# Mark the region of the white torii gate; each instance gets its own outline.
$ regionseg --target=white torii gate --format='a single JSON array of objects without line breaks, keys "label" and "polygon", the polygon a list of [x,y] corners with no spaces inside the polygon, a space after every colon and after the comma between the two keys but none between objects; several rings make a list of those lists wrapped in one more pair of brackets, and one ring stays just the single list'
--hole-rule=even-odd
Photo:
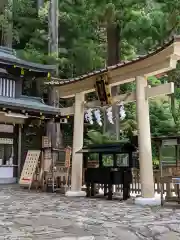
[{"label": "white torii gate", "polygon": [[154,199],[154,183],[153,174],[152,157],[151,140],[148,99],[161,95],[172,94],[174,91],[174,87],[173,83],[169,83],[150,88],[147,86],[147,77],[159,74],[161,74],[176,68],[177,61],[180,59],[180,37],[174,37],[173,39],[160,48],[150,54],[131,61],[122,63],[88,74],[82,76],[78,78],[62,81],[54,80],[45,84],[53,84],[55,88],[60,94],[61,98],[75,97],[75,105],[69,108],[61,108],[61,116],[74,115],[74,131],[73,140],[72,163],[71,191],[66,192],[66,196],[83,196],[86,194],[81,190],[82,184],[82,154],[77,153],[83,146],[84,118],[84,109],[90,107],[100,106],[99,100],[86,103],[84,97],[86,93],[95,91],[94,85],[98,76],[108,77],[108,82],[110,87],[133,81],[136,81],[136,91],[131,93],[130,95],[125,94],[113,97],[111,102],[114,103],[125,100],[125,102],[136,101],[137,107],[138,139],[140,163],[140,174],[142,195],[140,198],[136,198],[135,202],[144,205],[144,204],[155,205],[160,204],[160,200]]}]

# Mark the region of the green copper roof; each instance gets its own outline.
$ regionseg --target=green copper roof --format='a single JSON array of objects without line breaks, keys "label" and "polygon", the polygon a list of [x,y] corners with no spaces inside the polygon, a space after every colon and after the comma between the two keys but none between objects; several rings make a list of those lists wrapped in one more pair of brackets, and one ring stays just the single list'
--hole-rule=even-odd
[{"label": "green copper roof", "polygon": [[16,109],[29,111],[33,112],[37,112],[50,115],[60,115],[60,109],[49,105],[45,104],[41,98],[32,97],[22,96],[19,98],[11,98],[0,96],[0,106],[11,109]]},{"label": "green copper roof", "polygon": [[16,56],[16,54],[15,50],[0,46],[0,63],[4,65],[15,65],[20,68],[28,69],[32,71],[39,72],[44,72],[46,73],[54,71],[56,68],[56,66],[54,65],[46,65],[35,63],[29,62],[21,59]]}]

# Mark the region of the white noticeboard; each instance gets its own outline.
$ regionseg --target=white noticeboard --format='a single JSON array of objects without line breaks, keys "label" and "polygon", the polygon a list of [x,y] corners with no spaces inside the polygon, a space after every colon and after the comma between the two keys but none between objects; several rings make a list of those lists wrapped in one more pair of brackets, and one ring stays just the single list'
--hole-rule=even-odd
[{"label": "white noticeboard", "polygon": [[30,188],[32,183],[34,174],[36,170],[41,151],[39,150],[29,150],[27,154],[23,168],[19,182],[20,185],[24,186],[28,186]]},{"label": "white noticeboard", "polygon": [[177,140],[178,139],[169,139],[165,140],[162,140],[162,145],[165,146],[173,146],[178,145]]}]

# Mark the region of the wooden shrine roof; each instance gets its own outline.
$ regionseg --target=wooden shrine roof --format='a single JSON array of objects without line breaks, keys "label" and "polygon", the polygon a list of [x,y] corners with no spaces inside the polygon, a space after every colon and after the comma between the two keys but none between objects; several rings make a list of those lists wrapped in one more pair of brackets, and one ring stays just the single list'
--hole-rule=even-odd
[{"label": "wooden shrine roof", "polygon": [[180,36],[174,36],[174,37],[166,41],[165,41],[163,45],[150,52],[146,55],[137,57],[137,58],[130,61],[122,61],[119,63],[115,65],[100,69],[101,70],[96,70],[86,74],[82,75],[81,76],[69,79],[64,79],[52,78],[52,81],[45,82],[45,84],[49,85],[60,86],[78,82],[86,79],[100,74],[107,73],[113,70],[123,68],[126,66],[131,65],[133,64],[144,60],[161,52],[172,44],[176,42],[180,42]]},{"label": "wooden shrine roof", "polygon": [[136,150],[136,147],[132,144],[130,142],[124,141],[118,141],[120,142],[115,142],[103,144],[93,144],[86,147],[84,147],[76,153],[127,153],[132,152]]},{"label": "wooden shrine roof", "polygon": [[19,98],[9,98],[1,96],[0,97],[0,107],[2,108],[6,108],[9,110],[24,110],[27,112],[35,113],[35,115],[41,113],[45,115],[49,115],[53,117],[54,116],[59,115],[60,117],[60,109],[49,105],[45,104],[41,98],[34,97],[22,96]]},{"label": "wooden shrine roof", "polygon": [[56,66],[54,65],[45,65],[31,62],[23,60],[17,57],[16,54],[15,50],[10,49],[5,47],[0,46],[0,64],[4,66],[11,65],[9,66],[14,66],[14,65],[19,68],[29,69],[30,70],[35,72],[39,72],[46,73],[54,71],[56,68]]}]

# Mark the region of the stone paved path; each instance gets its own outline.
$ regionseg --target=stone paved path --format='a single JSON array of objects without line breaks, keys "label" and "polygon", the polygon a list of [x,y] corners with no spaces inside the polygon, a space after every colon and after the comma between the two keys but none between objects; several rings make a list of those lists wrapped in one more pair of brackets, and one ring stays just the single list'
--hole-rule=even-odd
[{"label": "stone paved path", "polygon": [[31,192],[24,191],[15,186],[0,187],[0,188],[0,239],[21,240],[68,240],[99,240],[103,239],[120,240],[136,240],[140,239],[169,240],[180,239],[180,209],[154,208],[143,208],[128,204],[123,202],[91,199],[81,198],[67,198],[61,195]]}]

